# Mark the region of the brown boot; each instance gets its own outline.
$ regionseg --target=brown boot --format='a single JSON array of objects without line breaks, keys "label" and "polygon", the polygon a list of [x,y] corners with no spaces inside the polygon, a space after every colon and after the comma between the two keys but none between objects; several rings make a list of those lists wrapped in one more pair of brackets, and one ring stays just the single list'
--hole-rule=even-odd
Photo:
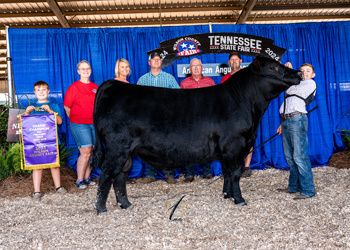
[{"label": "brown boot", "polygon": [[154,182],[157,180],[155,179],[150,177],[147,177],[143,178],[139,178],[137,181],[137,183],[141,183],[145,184]]},{"label": "brown boot", "polygon": [[311,198],[300,194],[298,195],[292,199],[296,200],[299,200]]},{"label": "brown boot", "polygon": [[282,192],[291,194],[294,193],[290,191],[286,188],[280,188],[276,189],[278,192]]},{"label": "brown boot", "polygon": [[166,177],[165,180],[168,184],[176,184],[176,181],[173,176],[168,176],[170,177]]},{"label": "brown boot", "polygon": [[193,177],[189,177],[185,179],[184,182],[189,183],[193,181],[195,179]]}]

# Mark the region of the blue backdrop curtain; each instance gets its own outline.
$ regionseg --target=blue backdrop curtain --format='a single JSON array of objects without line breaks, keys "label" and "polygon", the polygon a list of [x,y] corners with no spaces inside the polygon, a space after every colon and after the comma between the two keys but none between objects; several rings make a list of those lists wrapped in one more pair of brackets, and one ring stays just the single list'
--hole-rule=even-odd
[{"label": "blue backdrop curtain", "polygon": [[[209,28],[206,24],[199,26],[126,28],[76,29],[9,29],[9,36],[16,92],[21,104],[25,106],[34,99],[33,90],[33,84],[40,79],[50,83],[50,98],[56,101],[60,106],[63,114],[63,100],[65,92],[71,83],[79,79],[76,66],[80,60],[86,60],[90,62],[92,67],[91,81],[99,85],[106,80],[114,78],[114,71],[115,63],[118,58],[126,58],[130,63],[132,73],[128,80],[135,84],[138,78],[150,70],[148,63],[147,51],[158,48],[160,42],[180,36],[202,33],[209,33]],[[315,67],[317,88],[316,101],[310,105],[309,110],[317,104],[320,108],[309,115],[309,152],[313,167],[327,165],[329,159],[334,152],[344,149],[339,129],[349,129],[349,116],[345,115],[350,108],[349,92],[350,88],[350,73],[349,68],[350,46],[350,22],[333,22],[329,23],[314,23],[271,25],[212,25],[213,32],[226,32],[250,34],[273,39],[275,45],[288,49],[282,58],[282,64],[290,60],[295,68],[299,68],[302,63],[310,63]],[[271,166],[284,169],[289,168],[284,157],[281,136],[279,136],[254,152],[251,167],[255,169],[263,169]],[[271,103],[261,122],[255,146],[259,145],[276,133],[281,121],[278,110],[283,100],[283,94]],[[199,56],[203,63],[220,63],[228,61],[228,54],[211,54]],[[66,115],[60,132],[67,135],[67,145],[74,147],[75,143],[68,127],[69,121]],[[192,58],[187,58],[173,62],[175,64],[163,70],[175,76],[179,84],[183,79],[177,77],[176,67],[178,63],[189,63]],[[135,159],[134,167],[129,175],[136,178],[142,174],[142,163],[139,159]],[[213,163],[213,173],[217,175],[221,172],[220,163]],[[243,56],[243,62],[251,62],[254,58]],[[221,77],[213,77],[215,83],[219,84]]]}]

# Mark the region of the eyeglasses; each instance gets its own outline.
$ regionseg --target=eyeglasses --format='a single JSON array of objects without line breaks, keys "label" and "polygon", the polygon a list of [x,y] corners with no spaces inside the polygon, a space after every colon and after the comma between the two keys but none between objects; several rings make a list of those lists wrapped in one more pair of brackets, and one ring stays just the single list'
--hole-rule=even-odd
[{"label": "eyeglasses", "polygon": [[203,66],[201,65],[193,65],[189,67],[193,68],[199,68]]},{"label": "eyeglasses", "polygon": [[78,69],[81,70],[85,71],[86,70],[90,70],[92,68],[82,68]]}]

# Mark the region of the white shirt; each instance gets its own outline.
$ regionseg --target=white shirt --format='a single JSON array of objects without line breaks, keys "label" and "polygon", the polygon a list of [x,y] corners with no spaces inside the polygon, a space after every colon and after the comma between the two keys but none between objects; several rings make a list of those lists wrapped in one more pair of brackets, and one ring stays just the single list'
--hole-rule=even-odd
[{"label": "white shirt", "polygon": [[[302,81],[301,81],[299,85],[294,85],[289,88],[286,92],[287,95],[291,95],[295,94],[304,98],[308,97],[316,88],[316,84],[314,80],[310,79]],[[295,112],[307,113],[304,100],[297,97],[294,96],[286,98],[286,105],[285,114],[289,114]],[[284,102],[283,102],[279,110],[279,111],[281,115],[284,111]]]}]

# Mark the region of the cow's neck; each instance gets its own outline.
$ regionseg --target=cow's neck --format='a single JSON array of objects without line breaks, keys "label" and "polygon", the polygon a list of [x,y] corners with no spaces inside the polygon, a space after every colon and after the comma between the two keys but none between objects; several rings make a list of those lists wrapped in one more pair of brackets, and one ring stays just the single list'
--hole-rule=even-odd
[{"label": "cow's neck", "polygon": [[231,67],[231,73],[230,74],[232,75],[238,72],[241,68],[240,68],[236,70],[233,70]]}]

